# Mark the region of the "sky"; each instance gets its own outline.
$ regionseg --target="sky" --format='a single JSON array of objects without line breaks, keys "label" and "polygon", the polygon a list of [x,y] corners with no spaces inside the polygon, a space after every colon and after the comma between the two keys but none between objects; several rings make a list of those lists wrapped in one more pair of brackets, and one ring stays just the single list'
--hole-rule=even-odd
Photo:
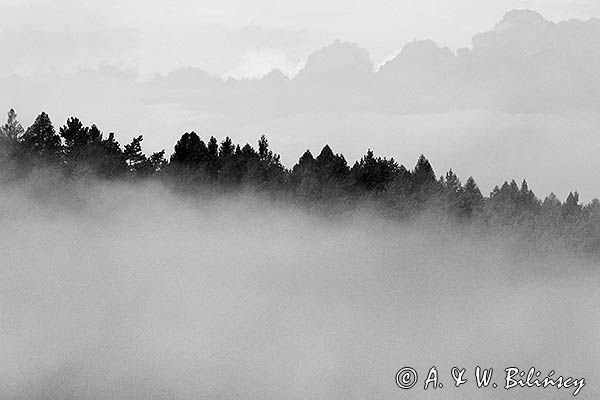
[{"label": "sky", "polygon": [[0,67],[0,75],[18,74],[24,75],[50,71],[60,72],[106,65],[114,65],[148,76],[187,66],[200,67],[217,76],[256,77],[278,67],[291,76],[300,68],[309,54],[336,39],[351,41],[368,50],[374,63],[378,65],[394,56],[407,41],[428,38],[452,49],[469,46],[474,33],[488,30],[510,9],[534,8],[548,19],[555,21],[573,18],[587,19],[600,14],[600,2],[591,0],[558,1],[554,0],[456,0],[451,2],[438,0],[374,0],[366,2],[353,0],[305,1],[280,0],[162,1],[134,0],[0,0],[0,14],[4,15],[0,29],[0,54],[7,55]]},{"label": "sky", "polygon": [[[203,103],[191,94],[146,90],[145,81],[157,74],[164,74],[182,67],[199,67],[216,76],[258,77],[277,67],[290,76],[302,68],[308,56],[338,39],[355,43],[370,54],[372,63],[377,66],[396,55],[406,43],[416,39],[430,39],[453,50],[470,45],[473,35],[492,30],[510,9],[534,9],[551,21],[600,17],[600,1],[574,0],[462,0],[446,1],[424,0],[319,1],[263,0],[180,1],[104,0],[0,0],[0,111],[15,108],[23,125],[28,126],[42,110],[48,112],[57,128],[73,115],[88,124],[96,124],[105,132],[115,132],[120,143],[130,143],[132,136],[144,135],[143,150],[148,153],[165,149],[168,157],[181,133],[194,130],[206,139],[212,134],[221,139],[229,134],[237,143],[254,143],[265,133],[286,166],[291,167],[307,148],[316,154],[327,143],[353,163],[371,147],[380,156],[393,157],[410,168],[421,153],[431,159],[438,175],[452,167],[464,181],[472,174],[485,194],[506,179],[526,180],[541,198],[553,191],[563,200],[571,190],[577,190],[586,202],[600,195],[600,184],[594,175],[600,166],[597,128],[600,115],[592,106],[583,111],[565,107],[560,111],[455,110],[409,115],[361,113],[337,114],[325,107],[310,114],[296,113],[283,117],[274,111],[247,118],[233,109],[253,110],[253,105],[227,103],[240,96],[228,96],[222,109],[206,106],[220,103],[209,96]],[[139,80],[86,80],[85,74],[70,77],[69,72],[94,69],[113,74],[116,68]],[[278,95],[261,98],[277,112]],[[598,41],[582,40],[593,49],[582,55],[598,54]],[[507,90],[505,95],[509,104],[515,94]],[[23,80],[2,79],[12,75],[23,76]],[[559,110],[563,98],[556,95]],[[544,74],[552,83],[555,75]]]}]

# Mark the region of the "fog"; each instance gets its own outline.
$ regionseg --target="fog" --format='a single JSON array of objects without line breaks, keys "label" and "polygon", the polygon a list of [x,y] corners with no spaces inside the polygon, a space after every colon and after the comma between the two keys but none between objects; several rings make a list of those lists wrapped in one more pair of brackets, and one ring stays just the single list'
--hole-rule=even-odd
[{"label": "fog", "polygon": [[[600,364],[600,301],[598,267],[566,255],[538,261],[533,257],[522,258],[508,241],[474,236],[424,221],[409,225],[383,221],[365,211],[330,219],[250,195],[202,198],[177,196],[159,185],[91,184],[67,186],[40,181],[0,191],[0,319],[0,397],[4,399],[110,399],[287,398],[291,399],[438,398],[542,399],[571,397],[573,389],[474,389],[473,369],[493,367],[500,387],[504,368],[511,366],[585,378],[587,384],[577,398],[597,398]],[[397,370],[408,365],[419,371],[419,385],[405,392],[394,384]],[[423,391],[422,385],[429,367],[437,366],[445,389]],[[455,390],[449,372],[452,365],[467,368],[469,383]]]}]

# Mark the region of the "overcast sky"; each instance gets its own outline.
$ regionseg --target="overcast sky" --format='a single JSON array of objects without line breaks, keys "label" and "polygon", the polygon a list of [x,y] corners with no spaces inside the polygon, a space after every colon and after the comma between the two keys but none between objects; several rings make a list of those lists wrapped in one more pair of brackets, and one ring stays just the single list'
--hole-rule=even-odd
[{"label": "overcast sky", "polygon": [[198,66],[218,75],[258,76],[275,67],[292,74],[301,66],[308,54],[338,38],[355,42],[370,52],[373,62],[379,64],[399,51],[408,40],[429,38],[452,49],[468,46],[474,33],[489,30],[511,8],[530,8],[539,11],[548,19],[555,21],[572,18],[586,19],[600,14],[600,2],[596,0],[429,0],[329,0],[325,2],[321,0],[225,0],[215,1],[191,0],[163,1],[141,0],[0,0],[0,13],[3,17],[0,29],[0,53],[4,59],[0,67],[0,74],[27,74],[50,70],[59,72],[104,64],[117,65],[147,75],[184,66]]},{"label": "overcast sky", "polygon": [[[63,79],[50,74],[34,79],[28,75],[50,72],[61,73],[110,66],[102,71],[114,71],[114,67],[134,71],[142,78],[184,67],[198,67],[219,76],[256,77],[278,68],[291,75],[301,68],[308,55],[338,39],[353,42],[368,51],[375,66],[393,57],[406,43],[416,39],[430,39],[453,50],[470,45],[474,34],[491,30],[510,9],[534,9],[553,22],[574,18],[586,20],[600,15],[600,0],[302,0],[225,0],[213,1],[193,0],[163,1],[141,0],[0,0],[0,77],[15,74],[27,77],[22,80],[0,79],[0,113],[14,106],[26,127],[45,109],[58,127],[70,116],[79,116],[86,124],[97,123],[104,132],[114,131],[121,143],[129,142],[134,135],[144,134],[144,152],[171,150],[182,132],[194,130],[203,135],[232,136],[235,141],[253,143],[265,132],[287,166],[291,166],[307,147],[316,153],[327,142],[353,162],[369,147],[382,156],[393,156],[410,168],[421,152],[433,160],[439,174],[453,167],[463,179],[472,174],[485,192],[507,179],[526,179],[541,197],[555,191],[563,200],[570,190],[579,190],[584,200],[600,194],[600,185],[594,174],[600,164],[595,138],[600,114],[595,107],[575,111],[565,105],[561,113],[509,113],[494,109],[484,112],[447,109],[447,113],[419,115],[382,115],[370,113],[329,114],[326,106],[315,115],[292,114],[285,118],[269,112],[249,119],[226,108],[212,109],[192,96],[169,97],[142,89],[146,86],[123,80],[111,83],[73,76]],[[595,40],[581,40],[585,53],[594,57],[584,61],[588,67],[599,59]],[[503,87],[493,95],[510,103],[516,92]],[[542,76],[543,87],[553,87],[554,76],[548,73]],[[597,93],[578,93],[584,106]],[[562,96],[556,96],[551,103],[560,108]],[[264,97],[267,105],[279,96]],[[524,95],[515,100],[535,102]],[[583,75],[581,80],[598,82]],[[245,103],[237,106],[245,111]]]}]

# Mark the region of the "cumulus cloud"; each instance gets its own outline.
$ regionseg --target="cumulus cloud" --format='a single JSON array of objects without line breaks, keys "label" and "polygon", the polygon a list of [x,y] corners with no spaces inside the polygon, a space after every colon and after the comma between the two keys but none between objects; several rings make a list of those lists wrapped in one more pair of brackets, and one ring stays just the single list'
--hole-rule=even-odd
[{"label": "cumulus cloud", "polygon": [[[42,110],[47,110],[59,126],[72,114],[116,133],[120,142],[129,142],[134,135],[144,134],[149,151],[170,150],[182,132],[195,130],[203,136],[234,135],[236,140],[254,143],[260,134],[265,133],[290,167],[306,147],[318,151],[327,141],[351,160],[361,157],[369,146],[383,155],[393,156],[410,166],[417,155],[424,152],[437,164],[439,173],[451,168],[460,168],[461,175],[474,175],[480,185],[487,190],[507,179],[526,178],[538,194],[554,192],[562,196],[572,190],[579,190],[585,200],[598,196],[600,189],[592,175],[596,149],[589,145],[600,108],[600,20],[553,22],[533,11],[519,10],[508,13],[488,31],[475,35],[472,46],[455,52],[430,40],[408,42],[399,53],[376,70],[367,51],[350,42],[336,41],[312,53],[296,76],[291,79],[276,69],[260,79],[224,79],[202,68],[181,68],[137,84],[131,72],[139,69],[102,67],[68,75],[52,74],[39,77],[0,79],[0,87],[5,95],[0,100],[0,109],[16,108],[26,126]],[[259,27],[220,31],[230,33],[212,38],[208,25],[201,40],[220,40],[244,32],[249,44],[255,40],[265,44],[243,60],[232,56],[228,62],[237,66],[239,75],[266,73],[270,61],[291,65],[297,58],[281,48],[288,42],[301,43],[301,30],[280,41],[269,37],[285,37],[285,31],[270,31]],[[441,138],[448,146],[435,147]]]},{"label": "cumulus cloud", "polygon": [[301,65],[299,59],[291,57],[283,50],[267,48],[259,48],[259,49],[246,52],[237,66],[225,75],[231,77],[238,79],[251,78],[261,78],[268,74],[275,69],[283,72],[289,76],[296,75]]}]

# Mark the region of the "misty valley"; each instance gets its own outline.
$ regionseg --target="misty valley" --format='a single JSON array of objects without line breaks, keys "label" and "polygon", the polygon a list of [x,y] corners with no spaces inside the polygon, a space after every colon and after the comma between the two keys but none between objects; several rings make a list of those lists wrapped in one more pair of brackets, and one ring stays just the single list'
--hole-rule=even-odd
[{"label": "misty valley", "polygon": [[[75,117],[56,130],[47,115],[42,113],[28,129],[22,129],[13,111],[2,129],[2,188],[0,192],[1,253],[0,288],[2,359],[0,363],[0,396],[4,399],[89,398],[108,399],[175,398],[394,398],[405,395],[394,382],[394,374],[405,364],[425,371],[433,365],[448,372],[453,365],[476,366],[557,368],[585,378],[586,386],[577,397],[592,399],[599,376],[598,252],[600,205],[597,200],[582,205],[574,192],[563,202],[551,194],[541,201],[524,183],[506,182],[484,197],[471,177],[464,183],[451,171],[439,177],[423,155],[411,171],[392,159],[376,157],[371,151],[352,165],[326,145],[315,158],[308,150],[291,169],[284,167],[264,136],[255,147],[212,138],[205,142],[193,132],[184,133],[167,161],[164,151],[147,156],[141,150],[142,136],[123,146],[94,126],[86,127]],[[506,390],[485,388],[488,398],[564,399],[564,391],[516,387]],[[480,398],[482,389],[471,386],[452,390],[449,380],[442,392],[415,390],[409,394],[417,398]]]},{"label": "misty valley", "polygon": [[96,125],[86,126],[76,117],[69,118],[57,131],[47,114],[42,112],[26,131],[19,122],[15,111],[11,109],[0,133],[2,176],[6,186],[17,185],[37,177],[67,186],[84,182],[135,184],[150,182],[163,185],[177,193],[202,196],[213,196],[250,193],[327,216],[332,216],[367,210],[381,217],[405,223],[413,223],[423,217],[464,230],[478,231],[482,235],[504,235],[530,254],[548,255],[557,249],[597,260],[600,255],[600,201],[596,198],[587,204],[580,204],[578,192],[571,192],[563,202],[552,193],[540,200],[524,181],[519,185],[514,180],[496,186],[488,196],[483,195],[474,179],[470,177],[463,183],[451,169],[438,177],[428,159],[421,154],[414,169],[408,169],[393,158],[378,157],[370,150],[351,166],[342,154],[336,153],[326,144],[316,157],[307,149],[292,168],[287,168],[280,162],[280,156],[272,151],[265,135],[261,136],[257,146],[234,144],[228,136],[220,142],[214,136],[205,142],[194,131],[184,133],[177,142],[169,159],[165,158],[165,150],[147,156],[142,151],[143,136],[134,137],[130,143],[121,146],[112,133],[105,135]]},{"label": "misty valley", "polygon": [[600,183],[596,175],[600,165],[600,18],[599,0],[314,1],[260,0],[185,1],[123,0],[0,0],[0,110],[8,113],[0,121],[0,400],[346,400],[383,399],[464,400],[600,399]]}]

